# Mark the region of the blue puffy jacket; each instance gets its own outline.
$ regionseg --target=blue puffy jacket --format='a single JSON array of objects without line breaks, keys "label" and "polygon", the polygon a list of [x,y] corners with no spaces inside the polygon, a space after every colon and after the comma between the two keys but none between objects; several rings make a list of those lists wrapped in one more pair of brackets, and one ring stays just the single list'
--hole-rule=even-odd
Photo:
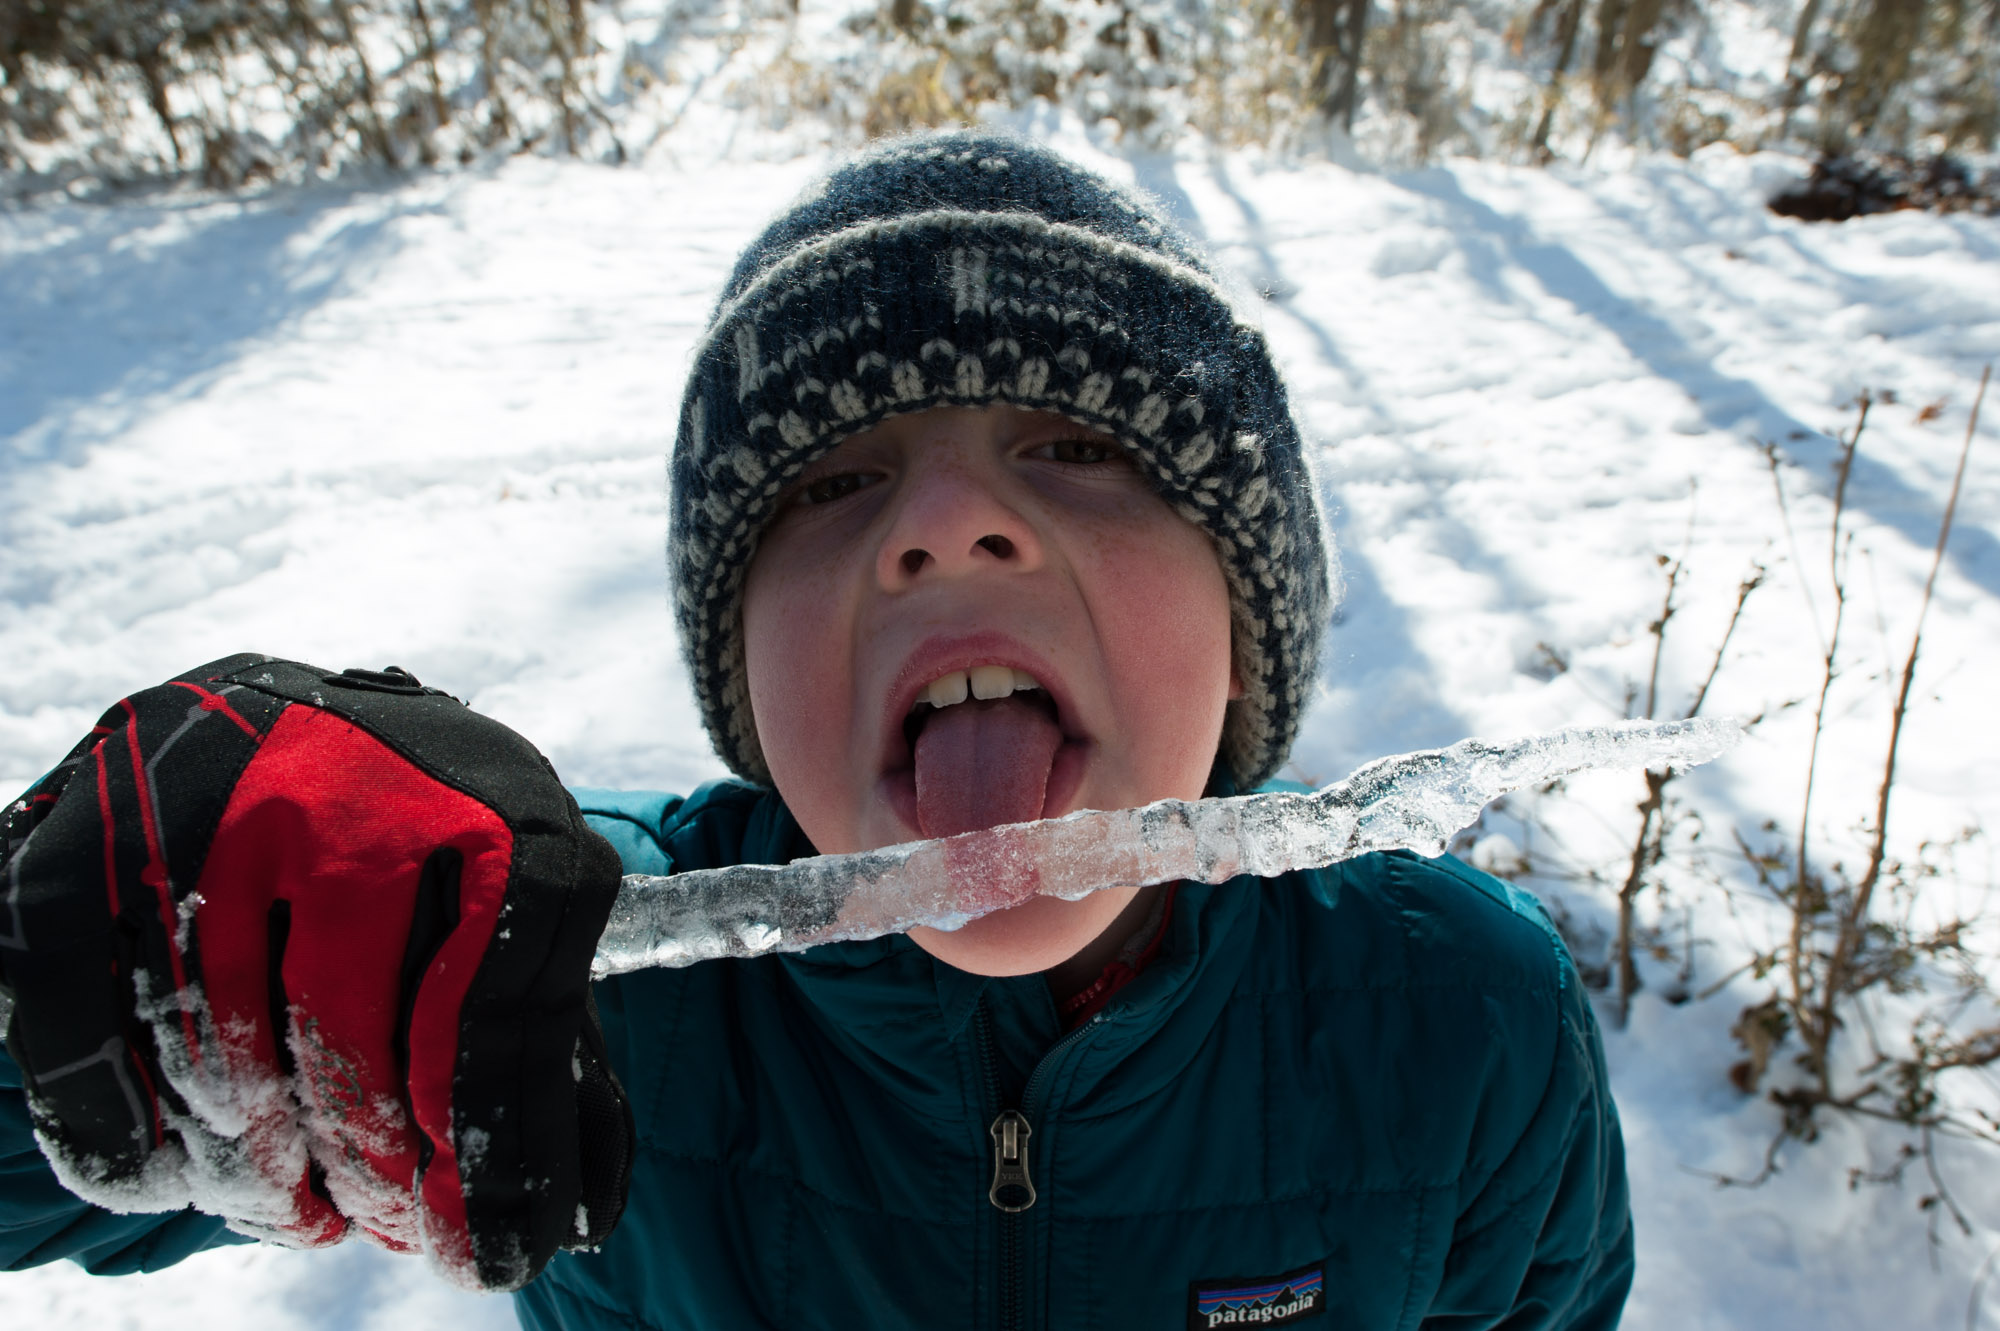
[{"label": "blue puffy jacket", "polygon": [[[638,973],[601,984],[597,997],[614,1062],[631,1097],[640,1141],[630,1202],[620,1227],[600,1252],[562,1255],[516,1299],[529,1328],[1151,1328],[1297,1324],[1333,1328],[1612,1328],[1630,1284],[1633,1248],[1621,1146],[1593,1017],[1567,953],[1530,897],[1448,859],[1374,855],[1315,873],[1180,888],[1163,953],[1100,1014],[1066,1035],[1040,976],[983,980],[938,963],[901,936],[774,958]],[[13,1267],[70,1255],[98,1271],[149,1270],[231,1237],[207,1216],[110,1216],[60,1191],[29,1137],[13,1068],[0,1063],[0,1262]],[[661,873],[739,862],[782,862],[810,848],[771,792],[723,781],[687,797],[579,790],[578,800],[633,872]],[[997,1156],[1010,1127],[1035,1201],[1011,1213],[992,1203]]]}]

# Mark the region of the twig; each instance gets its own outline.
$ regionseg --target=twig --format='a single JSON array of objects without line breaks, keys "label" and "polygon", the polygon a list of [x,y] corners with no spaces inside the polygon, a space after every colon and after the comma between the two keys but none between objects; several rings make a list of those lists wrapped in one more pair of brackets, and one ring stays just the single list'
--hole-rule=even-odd
[{"label": "twig", "polygon": [[[1837,655],[1846,602],[1841,528],[1845,496],[1859,442],[1864,432],[1873,396],[1865,389],[1858,398],[1859,414],[1853,431],[1843,442],[1837,465],[1829,560],[1834,602],[1832,633],[1824,641],[1822,683],[1814,715],[1798,831],[1791,908],[1792,917],[1787,962],[1794,1013],[1803,1019],[1812,1010],[1807,1003],[1805,949],[1808,919],[1818,913],[1817,900],[1809,897],[1811,878],[1808,859],[1810,814],[1817,769],[1817,755],[1824,732],[1828,697],[1837,674]],[[1825,1049],[1832,1028],[1812,1029],[1802,1020],[1799,1030],[1824,1091],[1831,1094]],[[1818,1012],[1830,1016],[1831,1002]]]},{"label": "twig", "polygon": [[1685,570],[1687,556],[1691,549],[1696,516],[1697,490],[1691,489],[1688,522],[1681,555],[1671,560],[1663,555],[1658,557],[1660,563],[1668,568],[1667,585],[1660,615],[1648,628],[1656,641],[1648,678],[1644,718],[1650,720],[1655,718],[1659,672],[1663,653],[1666,628],[1677,609],[1674,599],[1680,577]]},{"label": "twig", "polygon": [[438,50],[433,27],[424,0],[412,0],[413,17],[420,35],[419,52],[427,70],[432,111],[435,122],[434,129],[441,129],[449,123],[450,111],[445,97],[438,59]]},{"label": "twig", "polygon": [[1745,962],[1728,972],[1694,995],[1695,1001],[1703,1001],[1722,991],[1740,975],[1757,970],[1760,964],[1769,961],[1768,955],[1758,953]]},{"label": "twig", "polygon": [[[1932,1127],[1927,1124],[1922,1130],[1921,1138],[1922,1142],[1921,1151],[1936,1196],[1943,1204],[1963,1235],[1970,1237],[1974,1231],[1972,1225],[1963,1212],[1939,1170],[1935,1154],[1935,1140]],[[1935,1248],[1935,1237],[1933,1233],[1933,1248]]]},{"label": "twig", "polygon": [[[1619,890],[1617,931],[1614,944],[1618,979],[1618,1023],[1622,1028],[1629,1015],[1630,1002],[1640,985],[1632,947],[1637,897],[1644,888],[1647,872],[1663,858],[1666,827],[1664,792],[1677,773],[1672,768],[1644,773],[1648,792],[1637,807],[1641,822],[1630,857],[1627,875]],[[1647,683],[1644,717],[1650,720],[1656,716],[1659,677],[1667,626],[1676,613],[1675,595],[1693,542],[1699,485],[1691,489],[1689,518],[1679,558],[1658,557],[1667,570],[1667,583],[1659,616],[1648,627],[1656,640]],[[1762,581],[1763,567],[1753,564],[1757,571],[1739,585],[1738,597],[1714,662],[1683,719],[1691,719],[1697,714],[1717,674],[1747,598]]]},{"label": "twig", "polygon": [[[1670,771],[1645,771],[1646,795],[1636,808],[1641,820],[1631,853],[1627,874],[1619,889],[1615,947],[1618,988],[1617,1024],[1622,1027],[1628,1019],[1631,998],[1641,987],[1632,948],[1637,896],[1644,886],[1646,872],[1660,859],[1662,834],[1658,828]],[[1649,672],[1643,716],[1649,720],[1655,718],[1659,674],[1667,625],[1676,612],[1675,596],[1685,560],[1658,557],[1667,570],[1666,587],[1660,612],[1648,629],[1656,641]],[[1693,520],[1692,504],[1685,547],[1691,546]]]},{"label": "twig", "polygon": [[1799,548],[1779,467],[1779,456],[1775,442],[1766,442],[1761,445],[1771,473],[1779,513],[1794,567],[1801,570],[1800,592],[1805,599],[1817,642],[1824,653],[1826,638],[1809,583],[1804,580],[1803,572],[1805,564]]},{"label": "twig", "polygon": [[1989,1027],[1952,1043],[1946,1052],[1932,1062],[1936,1069],[1983,1067],[2000,1061],[2000,1027]]},{"label": "twig", "polygon": [[1896,674],[1889,641],[1890,637],[1885,607],[1876,564],[1869,549],[1864,547],[1862,553],[1864,566],[1867,571],[1877,633],[1877,641],[1882,653],[1881,678],[1887,703],[1893,708],[1895,697],[1895,682]]},{"label": "twig", "polygon": [[1720,1188],[1739,1188],[1752,1189],[1760,1187],[1781,1171],[1778,1162],[1778,1156],[1784,1144],[1793,1134],[1788,1127],[1778,1131],[1767,1145],[1762,1166],[1754,1176],[1745,1178],[1682,1166],[1686,1172],[1711,1180]]},{"label": "twig", "polygon": [[2000,1259],[2000,1245],[1996,1245],[1988,1254],[1979,1266],[1969,1292],[1965,1324],[1966,1331],[1975,1331],[1978,1311],[1986,1283],[1994,1268],[1996,1259]]},{"label": "twig", "polygon": [[1992,374],[1990,364],[1983,372],[1942,519],[1891,718],[1890,734],[1886,751],[1867,865],[1849,903],[1827,964],[1817,1021],[1821,1033],[1831,1033],[1834,1003],[1844,986],[1886,857],[1888,818],[1899,746],[1920,649],[1923,627],[1948,542],[1983,399]]},{"label": "twig", "polygon": [[1661,835],[1655,831],[1664,803],[1664,793],[1671,772],[1649,770],[1643,773],[1648,793],[1638,806],[1640,827],[1632,849],[1627,875],[1619,890],[1616,945],[1618,981],[1618,1025],[1622,1027],[1628,1019],[1631,999],[1640,986],[1632,945],[1637,895],[1644,885],[1645,874],[1659,858]]},{"label": "twig", "polygon": [[1752,593],[1762,586],[1768,571],[1762,563],[1752,560],[1751,570],[1739,584],[1737,599],[1709,670],[1685,714],[1689,720],[1699,714],[1711,686],[1719,673],[1727,647],[1739,623],[1746,603]]}]

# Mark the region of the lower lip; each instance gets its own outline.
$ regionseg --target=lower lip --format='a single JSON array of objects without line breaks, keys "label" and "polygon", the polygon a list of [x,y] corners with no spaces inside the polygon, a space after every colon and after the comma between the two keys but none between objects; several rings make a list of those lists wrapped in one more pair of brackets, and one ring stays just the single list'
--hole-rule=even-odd
[{"label": "lower lip", "polygon": [[[1085,740],[1065,739],[1056,754],[1045,790],[1044,803],[1038,818],[1054,818],[1070,812],[1083,782],[1091,745]],[[914,779],[914,766],[885,773],[878,781],[878,794],[909,832],[910,840],[922,837]]]}]

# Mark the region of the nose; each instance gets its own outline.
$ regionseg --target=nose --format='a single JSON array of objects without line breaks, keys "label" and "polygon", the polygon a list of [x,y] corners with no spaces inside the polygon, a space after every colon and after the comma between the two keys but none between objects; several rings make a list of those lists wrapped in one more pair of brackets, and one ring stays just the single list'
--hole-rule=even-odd
[{"label": "nose", "polygon": [[1043,544],[1018,495],[1009,492],[1003,467],[979,450],[940,441],[915,453],[898,485],[890,524],[877,556],[877,578],[884,591],[902,591],[936,578],[954,578],[982,572],[1027,572],[1042,566]]}]

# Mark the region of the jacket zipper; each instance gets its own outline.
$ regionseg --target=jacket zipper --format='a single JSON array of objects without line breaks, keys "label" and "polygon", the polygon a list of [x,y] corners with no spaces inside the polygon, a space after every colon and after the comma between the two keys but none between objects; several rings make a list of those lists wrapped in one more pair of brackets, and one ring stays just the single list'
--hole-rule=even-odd
[{"label": "jacket zipper", "polygon": [[993,1174],[988,1193],[989,1203],[1000,1212],[998,1280],[1001,1331],[1021,1331],[1026,1326],[1027,1282],[1023,1251],[1026,1222],[1023,1214],[1035,1206],[1038,1198],[1032,1178],[1029,1142],[1033,1132],[1032,1116],[1038,1107],[1045,1072],[1071,1047],[1087,1037],[1100,1020],[1095,1017],[1054,1044],[1038,1062],[1025,1085],[1020,1109],[1005,1106],[1001,1095],[997,1056],[993,1051],[988,1010],[983,998],[975,1015],[987,1106],[998,1111],[988,1127],[994,1154]]}]

